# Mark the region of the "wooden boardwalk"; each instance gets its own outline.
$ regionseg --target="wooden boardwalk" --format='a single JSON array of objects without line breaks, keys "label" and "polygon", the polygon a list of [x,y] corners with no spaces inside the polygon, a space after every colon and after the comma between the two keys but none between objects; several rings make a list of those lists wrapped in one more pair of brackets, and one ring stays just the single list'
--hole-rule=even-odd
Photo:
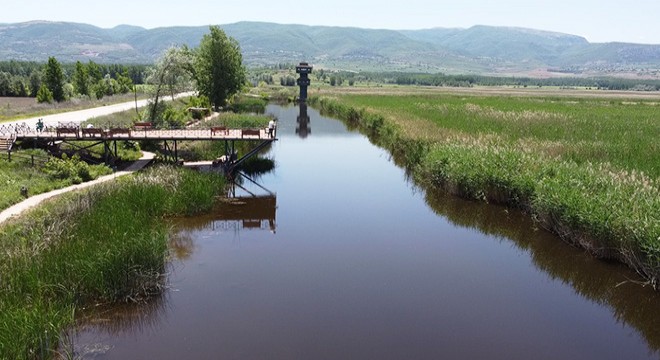
[{"label": "wooden boardwalk", "polygon": [[[178,164],[178,141],[225,141],[224,159],[229,159],[224,164],[226,171],[230,172],[245,160],[276,140],[276,132],[271,136],[267,128],[237,129],[229,129],[223,126],[219,126],[203,129],[154,129],[150,123],[135,123],[132,128],[113,128],[107,129],[90,127],[81,129],[76,123],[54,125],[38,129],[29,127],[24,124],[5,126],[0,126],[0,137],[6,141],[0,143],[0,151],[7,151],[11,157],[11,147],[14,141],[45,140],[51,147],[56,147],[59,143],[85,141],[91,141],[93,145],[76,146],[77,151],[82,151],[88,148],[102,143],[105,149],[104,159],[107,164],[113,163],[118,157],[117,141],[140,141],[145,140],[162,141],[165,156]],[[238,160],[234,143],[238,141],[247,141],[256,143],[252,150]]]},{"label": "wooden boardwalk", "polygon": [[50,140],[65,140],[69,141],[82,140],[170,140],[243,140],[253,140],[257,141],[270,140],[274,140],[274,137],[269,136],[267,129],[225,129],[221,130],[215,129],[112,129],[108,130],[91,128],[92,129],[58,128],[49,128],[40,132],[33,129],[29,129],[15,132],[15,140],[41,139]]}]

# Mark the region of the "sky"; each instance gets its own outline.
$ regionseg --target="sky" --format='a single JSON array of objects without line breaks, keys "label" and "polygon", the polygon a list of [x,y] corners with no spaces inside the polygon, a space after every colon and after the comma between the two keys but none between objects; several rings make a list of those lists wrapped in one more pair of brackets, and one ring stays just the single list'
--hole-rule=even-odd
[{"label": "sky", "polygon": [[333,0],[329,1],[279,0],[113,0],[109,1],[69,0],[50,1],[38,0],[0,0],[0,23],[12,23],[36,20],[79,22],[109,28],[122,24],[134,25],[149,28],[172,26],[222,25],[242,21],[259,21],[292,24],[340,26],[379,29],[424,29],[437,27],[452,28],[467,28],[476,25],[512,26],[559,32],[582,36],[591,42],[624,42],[660,44],[660,0],[454,0]]}]

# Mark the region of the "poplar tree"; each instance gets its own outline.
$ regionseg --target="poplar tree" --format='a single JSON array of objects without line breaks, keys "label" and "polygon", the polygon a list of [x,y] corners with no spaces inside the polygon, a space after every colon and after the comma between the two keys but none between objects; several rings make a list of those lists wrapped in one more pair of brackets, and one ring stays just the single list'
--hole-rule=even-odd
[{"label": "poplar tree", "polygon": [[75,91],[79,94],[88,96],[90,94],[89,89],[89,84],[88,73],[87,69],[84,64],[77,60],[73,77],[73,84],[75,88]]},{"label": "poplar tree", "polygon": [[52,94],[53,99],[58,102],[65,101],[64,88],[64,77],[63,72],[61,66],[57,60],[53,57],[49,57],[48,62],[45,68],[44,83],[47,88]]}]

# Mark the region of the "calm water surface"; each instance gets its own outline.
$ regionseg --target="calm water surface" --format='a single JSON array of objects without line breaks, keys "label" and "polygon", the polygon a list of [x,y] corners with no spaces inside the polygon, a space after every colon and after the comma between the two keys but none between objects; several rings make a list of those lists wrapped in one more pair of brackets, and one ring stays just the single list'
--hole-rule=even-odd
[{"label": "calm water surface", "polygon": [[660,298],[651,290],[629,282],[635,275],[622,267],[595,260],[537,228],[523,215],[498,207],[468,202],[438,194],[427,194],[412,185],[386,152],[372,145],[363,135],[347,131],[342,123],[322,117],[309,108],[310,121],[297,121],[299,108],[268,107],[279,119],[278,140],[269,154],[278,164],[275,171],[258,179],[263,188],[247,182],[235,191],[237,198],[210,214],[197,218],[172,221],[180,232],[172,244],[175,255],[169,276],[171,289],[148,305],[107,310],[73,336],[75,351],[89,359],[655,359],[660,348]]}]

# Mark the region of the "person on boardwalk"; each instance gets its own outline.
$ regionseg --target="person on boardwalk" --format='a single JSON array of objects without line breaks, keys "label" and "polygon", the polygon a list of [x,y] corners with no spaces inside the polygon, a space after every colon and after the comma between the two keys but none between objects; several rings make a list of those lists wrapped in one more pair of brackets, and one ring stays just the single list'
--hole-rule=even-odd
[{"label": "person on boardwalk", "polygon": [[276,125],[276,123],[274,119],[271,119],[268,124],[268,134],[270,138],[274,137]]}]

